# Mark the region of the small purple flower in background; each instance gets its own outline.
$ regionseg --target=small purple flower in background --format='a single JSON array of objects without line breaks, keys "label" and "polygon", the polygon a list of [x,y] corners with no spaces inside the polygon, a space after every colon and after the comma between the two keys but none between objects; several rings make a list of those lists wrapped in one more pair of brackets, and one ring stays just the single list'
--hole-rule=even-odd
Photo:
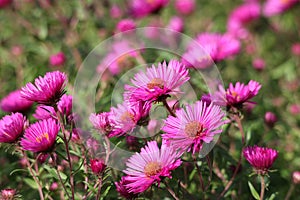
[{"label": "small purple flower in background", "polygon": [[21,97],[21,95],[20,90],[15,90],[2,99],[0,105],[1,103],[1,109],[6,112],[21,112],[26,111],[32,107],[33,102]]},{"label": "small purple flower in background", "polygon": [[91,159],[90,162],[90,166],[93,173],[97,175],[103,173],[106,167],[106,166],[103,160],[101,159]]},{"label": "small purple flower in background", "polygon": [[275,150],[270,148],[254,146],[255,147],[247,147],[243,150],[243,154],[246,159],[252,166],[257,174],[264,175],[268,173],[268,171],[271,167],[276,159],[278,155],[278,152]]},{"label": "small purple flower in background", "polygon": [[62,115],[67,117],[71,115],[72,113],[72,107],[73,97],[70,95],[64,94],[61,98],[57,105],[58,110]]},{"label": "small purple flower in background", "polygon": [[64,89],[67,82],[67,77],[65,73],[59,71],[55,71],[53,72],[47,72],[44,77],[39,76],[41,77],[36,78],[34,82],[35,84],[31,83],[27,83],[22,89],[21,94],[22,97],[28,100],[37,102],[38,103],[52,106],[58,102],[64,93]]},{"label": "small purple flower in background", "polygon": [[8,189],[10,188],[1,190],[1,200],[13,200],[16,194],[16,190],[14,189]]},{"label": "small purple flower in background", "polygon": [[196,6],[195,0],[176,0],[174,5],[177,12],[180,12],[178,13],[186,15],[190,14],[195,10]]},{"label": "small purple flower in background", "polygon": [[299,3],[299,0],[267,0],[264,5],[263,8],[263,14],[267,17],[269,17],[280,14],[284,12],[293,6],[297,3]]},{"label": "small purple flower in background", "polygon": [[36,109],[34,115],[33,113],[33,117],[37,119],[37,120],[41,120],[51,118],[56,118],[56,113],[53,107],[50,106],[38,105]]},{"label": "small purple flower in background", "polygon": [[12,113],[11,115],[7,115],[3,117],[0,121],[0,142],[5,143],[12,143],[17,141],[19,137],[23,134],[25,128],[28,126],[28,122],[24,116],[20,113]]},{"label": "small purple flower in background", "polygon": [[115,18],[120,18],[122,15],[122,11],[120,7],[118,5],[114,4],[114,6],[113,4],[110,10],[110,15],[111,17],[117,19]]},{"label": "small purple flower in background", "polygon": [[292,175],[293,183],[296,184],[300,184],[300,171],[296,171],[295,172],[294,171]]},{"label": "small purple flower in background", "polygon": [[129,99],[130,102],[136,102],[140,101],[153,102],[161,101],[165,100],[168,96],[177,94],[180,92],[179,87],[189,80],[188,71],[181,63],[175,60],[171,60],[168,64],[165,62],[158,64],[158,67],[154,66],[147,68],[146,72],[140,71],[142,72],[137,73],[131,81],[134,86],[125,85],[125,94]]},{"label": "small purple flower in background", "polygon": [[142,0],[131,0],[129,3],[129,13],[134,17],[139,18],[144,17],[152,13],[156,13],[157,12],[162,8],[166,6],[169,2],[169,0],[152,0],[148,1]]},{"label": "small purple flower in background", "polygon": [[169,22],[169,23],[166,28],[171,29],[178,32],[182,32],[184,28],[184,24],[183,19],[177,16],[175,16],[171,18]]},{"label": "small purple flower in background", "polygon": [[60,52],[56,54],[50,56],[49,61],[50,65],[54,66],[58,67],[56,66],[61,66],[65,63],[66,59],[65,54],[62,52]]},{"label": "small purple flower in background", "polygon": [[294,43],[291,48],[291,52],[296,56],[300,56],[300,43]]},{"label": "small purple flower in background", "polygon": [[5,7],[9,5],[10,3],[11,5],[12,0],[0,0],[0,9]]},{"label": "small purple flower in background", "polygon": [[227,24],[227,30],[228,32],[236,37],[244,39],[248,37],[249,35],[249,31],[248,31],[246,26],[253,21],[259,19],[261,12],[261,7],[259,3],[260,2],[255,1],[253,2],[247,2],[235,8],[231,13],[228,19]]},{"label": "small purple flower in background", "polygon": [[137,197],[137,194],[133,193],[134,192],[129,192],[127,188],[126,187],[126,186],[129,182],[125,180],[125,176],[124,178],[123,176],[119,182],[115,182],[116,189],[121,196],[127,199],[133,199]]},{"label": "small purple flower in background", "polygon": [[96,130],[100,131],[101,134],[104,134],[108,136],[108,137],[112,137],[115,136],[113,130],[113,126],[111,117],[109,112],[105,112],[98,114],[94,114],[94,113],[90,115],[89,119],[93,126]]},{"label": "small purple flower in background", "polygon": [[21,140],[21,145],[24,150],[26,150],[34,152],[47,152],[52,150],[54,146],[57,134],[58,134],[60,127],[57,121],[51,118],[43,120],[42,120],[35,123],[29,126],[25,131],[24,137]]},{"label": "small purple flower in background", "polygon": [[274,125],[277,121],[277,116],[272,112],[266,112],[265,115],[265,119],[264,119],[266,124],[270,127],[273,127]]},{"label": "small purple flower in background", "polygon": [[292,104],[291,106],[290,104],[289,110],[292,115],[299,115],[300,113],[300,105],[298,104]]},{"label": "small purple flower in background", "polygon": [[265,63],[264,59],[258,58],[257,58],[253,60],[252,64],[254,68],[255,69],[259,71],[262,71],[265,67],[266,64]]},{"label": "small purple flower in background", "polygon": [[152,184],[161,182],[162,178],[166,177],[171,178],[171,171],[175,169],[181,165],[180,155],[171,147],[169,147],[163,142],[161,149],[159,149],[156,141],[151,141],[143,148],[142,148],[140,153],[135,154],[129,158],[126,164],[127,168],[123,171],[128,175],[124,177],[124,181],[128,182],[125,186],[128,192],[132,192],[136,194],[143,192],[149,188]]},{"label": "small purple flower in background", "polygon": [[23,51],[23,47],[19,45],[16,45],[12,47],[11,50],[12,55],[17,56],[18,56],[22,55]]},{"label": "small purple flower in background", "polygon": [[51,191],[55,191],[59,188],[59,184],[56,182],[54,182],[50,185],[49,190]]},{"label": "small purple flower in background", "polygon": [[123,19],[119,21],[116,27],[116,30],[119,32],[123,32],[131,30],[136,28],[136,26],[135,22],[131,19]]},{"label": "small purple flower in background", "polygon": [[194,104],[186,106],[186,110],[182,109],[176,111],[176,117],[170,116],[165,120],[165,124],[162,129],[166,133],[162,135],[163,140],[164,139],[173,146],[173,147],[182,151],[188,151],[192,150],[193,154],[200,151],[202,148],[203,143],[209,143],[213,140],[215,135],[222,133],[222,126],[226,123],[225,119],[225,112],[222,111],[220,107],[213,104],[207,105],[205,102],[199,101]]}]

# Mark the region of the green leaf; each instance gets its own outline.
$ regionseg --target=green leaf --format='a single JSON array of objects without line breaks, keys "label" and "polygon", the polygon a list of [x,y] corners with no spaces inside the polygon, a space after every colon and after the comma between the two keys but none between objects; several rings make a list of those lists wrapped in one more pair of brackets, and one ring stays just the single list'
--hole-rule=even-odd
[{"label": "green leaf", "polygon": [[12,171],[11,171],[9,175],[11,176],[12,175],[17,172],[26,172],[28,170],[22,169],[16,169]]},{"label": "green leaf", "polygon": [[29,186],[34,189],[38,189],[38,184],[32,179],[28,178],[24,178],[24,182]]},{"label": "green leaf", "polygon": [[248,181],[248,184],[252,195],[255,199],[259,200],[260,198],[260,197],[253,185],[252,185],[250,181]]}]

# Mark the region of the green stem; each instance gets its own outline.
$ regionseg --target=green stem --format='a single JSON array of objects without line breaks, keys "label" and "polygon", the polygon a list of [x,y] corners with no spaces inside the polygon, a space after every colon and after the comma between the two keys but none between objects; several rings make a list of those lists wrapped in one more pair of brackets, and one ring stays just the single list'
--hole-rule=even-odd
[{"label": "green stem", "polygon": [[264,177],[262,176],[260,176],[261,182],[261,189],[260,196],[260,200],[263,200],[264,197],[265,185]]}]

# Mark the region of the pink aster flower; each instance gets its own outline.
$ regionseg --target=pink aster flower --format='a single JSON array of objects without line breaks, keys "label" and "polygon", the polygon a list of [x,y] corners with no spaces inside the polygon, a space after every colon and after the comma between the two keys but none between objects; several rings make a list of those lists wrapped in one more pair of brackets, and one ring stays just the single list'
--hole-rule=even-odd
[{"label": "pink aster flower", "polygon": [[2,200],[12,200],[14,199],[16,194],[16,191],[17,190],[8,188],[6,189],[1,190],[1,196],[0,196]]},{"label": "pink aster flower", "polygon": [[268,17],[274,16],[275,15],[280,14],[284,12],[293,6],[297,3],[299,3],[299,0],[267,0],[264,5],[263,8],[263,14]]},{"label": "pink aster flower", "polygon": [[140,101],[145,101],[150,102],[161,101],[165,99],[169,96],[180,93],[179,87],[189,80],[188,71],[181,63],[175,60],[171,60],[167,66],[166,62],[160,63],[159,62],[158,67],[154,66],[147,68],[146,72],[140,71],[142,72],[137,73],[131,81],[133,84],[133,86],[125,85],[125,90],[126,90],[125,94],[131,99],[128,100],[133,102]]},{"label": "pink aster flower", "polygon": [[274,125],[277,121],[278,120],[276,115],[272,112],[266,112],[265,115],[264,119],[266,124],[271,127],[275,126]]},{"label": "pink aster flower", "polygon": [[194,104],[186,106],[186,109],[181,109],[176,111],[176,117],[170,116],[165,120],[165,124],[162,129],[166,133],[161,136],[175,148],[184,151],[188,151],[192,150],[193,154],[200,151],[202,148],[203,143],[209,143],[213,140],[215,135],[222,133],[222,127],[226,122],[224,119],[226,113],[222,111],[220,107],[213,104],[207,105],[205,102],[199,101]]},{"label": "pink aster flower", "polygon": [[225,59],[233,56],[239,53],[240,49],[240,42],[229,34],[211,33],[204,33],[198,35],[195,40],[198,44],[192,43],[188,48],[186,52],[183,56],[182,59],[185,64],[190,67],[201,68],[205,68],[212,64],[212,60],[218,62]]},{"label": "pink aster flower", "polygon": [[115,4],[111,7],[110,12],[110,16],[113,18],[120,18],[122,15],[122,11],[120,7],[117,5]]},{"label": "pink aster flower", "polygon": [[119,21],[116,27],[116,28],[118,32],[123,32],[131,30],[136,28],[136,25],[134,21],[130,19],[121,19],[123,20]]},{"label": "pink aster flower", "polygon": [[6,112],[20,112],[28,110],[31,106],[32,106],[33,102],[23,98],[21,96],[20,90],[17,90],[10,93],[5,97],[1,100],[1,109]]},{"label": "pink aster flower", "polygon": [[50,56],[49,61],[49,63],[53,66],[61,66],[65,63],[66,59],[65,54],[62,52],[60,52],[56,54]]},{"label": "pink aster flower", "polygon": [[12,143],[16,141],[22,135],[25,128],[27,127],[28,123],[28,122],[24,116],[20,113],[12,113],[11,115],[7,115],[3,117],[0,121],[0,142],[3,143]]},{"label": "pink aster flower", "polygon": [[137,195],[132,192],[129,192],[127,188],[126,189],[126,185],[130,182],[126,181],[125,177],[122,177],[120,181],[119,182],[115,182],[116,189],[121,196],[127,199],[133,199],[137,197]]},{"label": "pink aster flower", "polygon": [[255,69],[259,71],[263,70],[265,68],[266,64],[265,65],[265,60],[261,58],[257,58],[253,60],[252,64]]},{"label": "pink aster flower", "polygon": [[292,55],[293,54],[296,56],[300,56],[300,43],[294,43],[291,48]]},{"label": "pink aster flower", "polygon": [[55,71],[53,72],[47,72],[44,77],[39,77],[35,79],[35,84],[31,83],[27,83],[25,87],[22,88],[21,95],[24,98],[31,101],[34,101],[41,104],[50,105],[56,104],[64,93],[64,88],[66,84],[67,80],[66,74],[59,71]]},{"label": "pink aster flower", "polygon": [[62,115],[67,117],[71,115],[72,113],[72,104],[73,100],[72,95],[70,95],[64,94],[61,98],[57,105],[58,110]]},{"label": "pink aster flower", "polygon": [[243,150],[243,154],[247,161],[252,165],[255,170],[257,174],[262,174],[262,175],[266,174],[273,164],[276,159],[278,155],[278,152],[275,150],[270,148],[254,146],[255,147],[247,147]]},{"label": "pink aster flower", "polygon": [[152,141],[147,143],[147,145],[143,148],[142,148],[140,153],[137,153],[129,158],[126,164],[127,168],[123,171],[128,175],[124,179],[129,183],[125,185],[128,192],[132,192],[136,194],[143,192],[149,188],[152,184],[156,183],[160,183],[162,178],[165,177],[171,178],[171,171],[175,169],[181,165],[181,160],[179,159],[180,155],[171,147],[169,147],[163,142],[161,149],[159,149],[156,141]]},{"label": "pink aster flower", "polygon": [[91,169],[94,174],[100,174],[104,171],[106,167],[105,162],[101,159],[91,159],[90,161],[90,165]]},{"label": "pink aster flower", "polygon": [[144,17],[152,13],[156,13],[157,12],[162,8],[166,6],[169,2],[169,0],[152,0],[148,1],[142,0],[131,0],[129,3],[129,13],[134,17],[139,18]]},{"label": "pink aster flower", "polygon": [[261,7],[259,3],[260,2],[247,2],[235,8],[231,13],[228,20],[227,25],[227,31],[233,35],[239,38],[246,38],[249,34],[249,33],[246,26],[249,24],[253,21],[257,20],[260,16],[260,11]]},{"label": "pink aster flower", "polygon": [[185,15],[191,14],[195,9],[196,7],[195,0],[176,0],[175,3],[175,7],[177,11],[178,12]]},{"label": "pink aster flower", "polygon": [[0,9],[5,7],[9,5],[10,3],[11,5],[12,0],[0,0]]},{"label": "pink aster flower", "polygon": [[169,22],[169,23],[166,28],[171,29],[178,32],[182,32],[184,27],[184,24],[183,19],[177,16],[175,16],[171,18]]},{"label": "pink aster flower", "polygon": [[36,109],[34,115],[33,113],[33,117],[37,119],[37,120],[41,120],[51,118],[56,118],[56,113],[53,107],[49,106],[39,105]]},{"label": "pink aster flower", "polygon": [[98,114],[92,113],[89,118],[90,121],[95,129],[99,131],[102,134],[104,134],[108,136],[108,137],[112,137],[115,136],[115,132],[112,130],[114,130],[112,121],[111,114],[110,112],[105,112]]},{"label": "pink aster flower", "polygon": [[295,172],[294,171],[292,175],[293,183],[296,184],[300,184],[300,171],[296,171]]},{"label": "pink aster flower", "polygon": [[21,139],[21,145],[24,150],[26,150],[34,152],[46,152],[52,150],[53,147],[55,143],[56,137],[59,131],[60,127],[56,120],[50,118],[48,119],[42,120],[35,123],[29,126],[25,131],[24,138]]}]

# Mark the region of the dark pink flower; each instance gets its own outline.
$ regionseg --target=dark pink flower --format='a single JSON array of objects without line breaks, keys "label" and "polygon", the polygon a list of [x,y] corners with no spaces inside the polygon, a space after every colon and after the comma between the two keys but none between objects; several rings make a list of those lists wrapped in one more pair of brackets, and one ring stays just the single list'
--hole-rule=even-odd
[{"label": "dark pink flower", "polygon": [[27,127],[28,123],[25,117],[20,113],[12,113],[11,115],[7,115],[3,117],[0,121],[0,142],[5,143],[12,143],[16,141],[23,133],[25,128]]},{"label": "dark pink flower", "polygon": [[121,19],[123,20],[119,21],[116,27],[116,28],[118,32],[123,32],[131,30],[136,28],[136,25],[134,21],[130,19]]},{"label": "dark pink flower", "polygon": [[259,71],[263,70],[265,67],[265,63],[264,59],[260,58],[257,58],[253,60],[252,64],[255,69]]},{"label": "dark pink flower", "polygon": [[120,18],[122,15],[122,11],[120,7],[117,5],[115,4],[111,7],[110,12],[110,16],[113,18]]},{"label": "dark pink flower", "polygon": [[66,59],[65,54],[62,52],[60,52],[56,54],[50,56],[49,61],[49,63],[53,66],[61,66],[65,63]]},{"label": "dark pink flower", "polygon": [[51,191],[55,191],[59,188],[59,184],[57,182],[53,182],[50,186],[49,190]]},{"label": "dark pink flower", "polygon": [[300,43],[296,43],[292,45],[291,49],[292,53],[296,56],[300,56]]},{"label": "dark pink flower", "polygon": [[115,136],[114,133],[113,125],[111,117],[111,114],[108,112],[104,112],[99,114],[94,114],[94,113],[90,115],[89,119],[95,129],[99,131],[102,134],[104,134],[108,136],[108,137],[112,137]]},{"label": "dark pink flower", "polygon": [[12,0],[0,0],[0,9],[5,7],[9,5],[10,3],[11,5]]},{"label": "dark pink flower", "polygon": [[245,39],[249,34],[249,33],[246,26],[253,21],[258,19],[260,16],[260,11],[261,7],[259,3],[260,2],[253,2],[248,2],[241,5],[235,8],[231,13],[228,20],[227,25],[227,31],[236,37]]},{"label": "dark pink flower", "polygon": [[152,0],[148,1],[142,0],[131,0],[129,3],[129,13],[134,17],[139,18],[144,17],[152,13],[156,13],[157,12],[162,8],[166,6],[169,2],[169,0]]},{"label": "dark pink flower", "polygon": [[27,83],[25,87],[22,88],[21,95],[24,98],[28,100],[37,102],[38,103],[48,105],[52,105],[56,104],[64,93],[64,89],[67,82],[67,78],[66,74],[59,71],[55,71],[53,72],[47,72],[44,77],[39,76],[41,77],[36,78],[34,82],[35,84],[31,83]]},{"label": "dark pink flower", "polygon": [[116,189],[121,196],[127,199],[134,199],[134,198],[138,196],[132,192],[129,192],[127,188],[126,187],[126,186],[129,182],[125,180],[125,176],[124,178],[123,176],[119,182],[115,182]]},{"label": "dark pink flower", "polygon": [[192,150],[193,154],[200,151],[202,148],[203,143],[209,143],[213,140],[215,135],[222,133],[222,127],[226,122],[224,119],[226,113],[222,111],[220,107],[213,104],[208,105],[204,102],[198,100],[195,104],[186,106],[186,109],[180,109],[176,111],[176,117],[170,116],[165,120],[165,124],[162,129],[166,133],[162,135],[163,140],[164,139],[173,146],[173,147],[182,151],[188,151]]},{"label": "dark pink flower", "polygon": [[23,52],[23,50],[22,46],[18,45],[16,45],[12,47],[11,51],[12,55],[16,56],[20,56]]},{"label": "dark pink flower", "polygon": [[5,97],[1,100],[1,109],[6,112],[22,112],[27,110],[32,106],[33,102],[21,97],[21,91],[19,90],[17,90],[10,93]]},{"label": "dark pink flower", "polygon": [[60,127],[57,121],[51,118],[43,120],[42,120],[35,123],[29,126],[25,131],[24,138],[21,139],[21,145],[24,150],[26,150],[34,152],[46,152],[52,150],[53,147],[55,143],[57,134],[58,134]]},{"label": "dark pink flower", "polygon": [[72,105],[73,99],[71,95],[64,94],[61,98],[57,105],[58,110],[62,115],[67,117],[71,115],[72,113]]},{"label": "dark pink flower", "polygon": [[53,107],[50,106],[38,105],[36,109],[34,115],[33,113],[33,117],[37,119],[37,120],[41,120],[50,118],[54,118],[55,120],[56,116],[56,113]]},{"label": "dark pink flower", "polygon": [[191,43],[186,51],[182,57],[183,62],[189,67],[200,68],[206,68],[212,64],[212,60],[218,62],[225,59],[233,56],[239,53],[240,49],[240,42],[229,34],[209,33],[202,33],[197,36],[195,40],[196,43]]},{"label": "dark pink flower", "polygon": [[10,189],[9,188],[1,190],[1,200],[13,200],[16,194],[16,190],[14,189]]},{"label": "dark pink flower", "polygon": [[262,175],[266,174],[273,164],[276,159],[278,155],[278,152],[275,150],[270,148],[254,146],[255,147],[247,147],[243,150],[243,154],[246,159],[252,166],[255,170],[257,174],[262,174]]},{"label": "dark pink flower", "polygon": [[171,171],[175,169],[181,165],[180,154],[177,153],[176,150],[171,147],[169,147],[163,142],[161,149],[159,149],[156,141],[151,141],[143,148],[142,148],[140,153],[137,153],[130,157],[126,163],[127,168],[123,171],[128,175],[123,178],[128,182],[125,186],[128,192],[132,192],[136,194],[143,192],[149,188],[152,184],[156,183],[160,183],[163,177],[171,178]]},{"label": "dark pink flower", "polygon": [[106,166],[103,160],[101,159],[91,159],[90,162],[90,166],[93,173],[97,174],[101,174],[105,170]]},{"label": "dark pink flower", "polygon": [[300,105],[298,104],[292,104],[291,106],[290,104],[289,110],[292,115],[296,115],[300,114]]},{"label": "dark pink flower", "polygon": [[275,126],[274,125],[277,121],[277,116],[272,112],[266,112],[265,115],[265,119],[264,119],[266,124],[271,127]]},{"label": "dark pink flower", "polygon": [[184,27],[184,24],[183,19],[177,16],[175,16],[171,18],[169,22],[169,23],[166,28],[171,29],[178,32],[182,32]]},{"label": "dark pink flower", "polygon": [[188,71],[181,63],[175,60],[171,60],[168,64],[165,62],[158,64],[158,67],[154,66],[147,68],[146,72],[140,71],[142,72],[137,73],[131,81],[134,86],[125,85],[125,94],[129,99],[130,102],[134,102],[143,101],[150,102],[160,101],[165,99],[169,96],[179,93],[179,87],[189,80]]},{"label": "dark pink flower", "polygon": [[264,5],[263,8],[263,14],[268,17],[269,17],[280,14],[284,12],[293,6],[297,3],[299,3],[299,0],[267,0]]},{"label": "dark pink flower", "polygon": [[178,12],[185,15],[191,14],[195,9],[196,7],[195,0],[176,0],[175,3],[175,7],[177,11]]}]

